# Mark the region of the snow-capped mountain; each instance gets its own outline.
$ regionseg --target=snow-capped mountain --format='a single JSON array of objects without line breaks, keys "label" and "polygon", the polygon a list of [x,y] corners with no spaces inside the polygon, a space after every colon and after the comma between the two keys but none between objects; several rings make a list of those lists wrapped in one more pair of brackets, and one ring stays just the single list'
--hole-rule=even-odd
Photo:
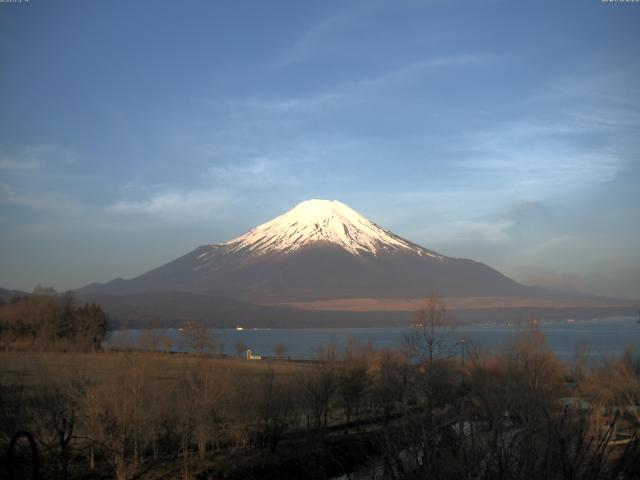
[{"label": "snow-capped mountain", "polygon": [[327,242],[337,246],[355,255],[366,254],[376,255],[380,252],[401,252],[421,256],[425,255],[441,259],[442,256],[405,240],[378,226],[339,201],[319,200],[315,199],[302,202],[284,214],[255,228],[243,235],[224,244],[228,253],[247,251],[253,254],[280,253],[289,254],[318,242]]},{"label": "snow-capped mountain", "polygon": [[279,216],[226,243],[202,246],[178,259],[130,280],[117,279],[106,284],[93,284],[81,289],[79,293],[124,294],[163,290],[221,296],[256,303],[269,303],[358,298],[417,298],[433,292],[446,296],[528,296],[532,291],[483,264],[470,260],[447,257],[410,242],[377,225],[338,201],[308,200]]}]

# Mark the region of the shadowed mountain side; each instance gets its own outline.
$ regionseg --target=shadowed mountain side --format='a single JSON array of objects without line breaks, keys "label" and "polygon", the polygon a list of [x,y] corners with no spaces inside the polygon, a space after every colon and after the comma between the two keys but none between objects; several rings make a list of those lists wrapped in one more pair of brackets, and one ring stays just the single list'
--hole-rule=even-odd
[{"label": "shadowed mountain side", "polygon": [[[389,326],[406,326],[412,323],[414,312],[400,311],[312,311],[283,307],[263,306],[216,297],[179,292],[163,292],[158,291],[127,295],[81,295],[80,300],[97,302],[108,313],[115,327],[143,328],[154,327],[177,327],[190,320],[198,321],[208,326],[222,328],[232,328],[238,325],[248,328],[317,328]],[[451,317],[461,322],[513,322],[537,318],[542,320],[587,319],[598,317],[633,315],[637,312],[634,307],[564,308],[546,308],[524,307],[520,308],[486,309],[450,309]]]},{"label": "shadowed mountain side", "polygon": [[116,328],[124,326],[131,328],[166,327],[179,327],[186,321],[197,321],[211,327],[230,328],[240,325],[250,328],[292,328],[389,325],[403,325],[409,322],[408,312],[350,312],[320,311],[310,312],[293,308],[256,305],[224,298],[180,292],[149,291],[141,293],[126,295],[86,294],[78,296],[81,300],[95,302],[102,306],[109,315]]},{"label": "shadowed mountain side", "polygon": [[[285,308],[302,303],[368,298],[380,300],[422,298],[433,293],[451,299],[467,297],[480,297],[516,299],[585,299],[585,295],[519,284],[485,264],[471,260],[448,257],[404,239],[370,221],[340,202],[324,200],[310,200],[301,203],[287,212],[226,243],[202,246],[177,259],[129,280],[117,279],[105,284],[92,284],[76,291],[81,295],[129,295],[155,291],[168,291],[199,295],[197,302],[214,302],[208,297],[217,298],[215,309],[222,309],[221,298],[254,304],[270,304],[270,308]],[[175,304],[169,309],[192,308],[187,305],[179,305],[186,297],[173,293]],[[549,306],[507,302],[499,307]],[[354,310],[348,307],[335,310]]]},{"label": "shadowed mountain side", "polygon": [[294,254],[269,253],[256,256],[244,251],[228,253],[226,246],[202,246],[188,254],[131,280],[117,279],[105,284],[92,284],[78,290],[79,294],[95,293],[112,294],[125,294],[164,289],[195,293],[212,294],[255,302],[275,302],[304,301],[361,297],[398,298],[419,297],[431,292],[453,297],[472,296],[507,296],[536,297],[550,294],[548,290],[520,285],[484,264],[470,260],[447,258],[439,260],[432,257],[392,252],[384,252],[378,255],[368,254],[354,255],[334,245],[320,242],[310,246],[302,248]]},{"label": "shadowed mountain side", "polygon": [[198,276],[197,268],[202,264],[198,260],[201,254],[215,250],[218,246],[212,245],[198,247],[193,251],[161,266],[132,279],[117,278],[106,283],[93,283],[76,290],[78,294],[83,295],[88,293],[103,294],[120,294],[141,292],[147,290],[177,290],[176,286],[188,283],[193,280],[194,275]]}]

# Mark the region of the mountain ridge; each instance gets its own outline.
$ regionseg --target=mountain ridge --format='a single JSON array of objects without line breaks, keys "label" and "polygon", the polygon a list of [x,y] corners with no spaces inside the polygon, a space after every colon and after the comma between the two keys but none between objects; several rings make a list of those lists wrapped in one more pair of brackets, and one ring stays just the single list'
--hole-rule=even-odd
[{"label": "mountain ridge", "polygon": [[[470,259],[448,257],[409,241],[367,219],[340,202],[324,200],[311,200],[300,203],[290,210],[227,242],[201,245],[191,252],[129,280],[118,278],[104,284],[90,284],[76,291],[83,297],[102,297],[122,312],[125,307],[134,309],[134,297],[150,307],[149,299],[154,296],[166,304],[167,295],[179,303],[195,301],[203,311],[220,312],[230,316],[233,308],[220,308],[221,299],[233,302],[244,318],[279,315],[319,318],[316,308],[305,308],[305,305],[326,304],[348,305],[350,299],[377,299],[381,302],[424,297],[430,293],[450,298],[484,297],[526,300],[537,299],[559,299],[568,293],[540,287],[522,285],[487,265]],[[586,296],[576,293],[567,295],[582,299]],[[202,300],[207,296],[217,302]],[[117,297],[129,295],[129,300]],[[514,306],[514,300],[504,302]],[[172,309],[180,311],[179,304]],[[257,309],[246,305],[262,306]]]},{"label": "mountain ridge", "polygon": [[225,243],[203,245],[168,263],[129,280],[117,279],[105,284],[92,284],[82,288],[80,292],[119,294],[161,289],[171,289],[198,293],[221,294],[246,301],[288,301],[342,298],[353,296],[421,296],[431,291],[453,295],[523,294],[524,287],[488,266],[472,260],[447,257],[403,238],[377,225],[340,202],[314,199],[302,202],[290,210]]},{"label": "mountain ridge", "polygon": [[344,204],[336,200],[325,200],[313,199],[304,201],[285,213],[256,227],[243,235],[222,244],[231,253],[247,250],[253,253],[281,252],[287,254],[314,243],[324,241],[337,245],[356,255],[367,253],[377,255],[379,251],[401,251],[410,252],[421,256],[425,255],[442,260],[443,256],[400,237],[372,222]]}]

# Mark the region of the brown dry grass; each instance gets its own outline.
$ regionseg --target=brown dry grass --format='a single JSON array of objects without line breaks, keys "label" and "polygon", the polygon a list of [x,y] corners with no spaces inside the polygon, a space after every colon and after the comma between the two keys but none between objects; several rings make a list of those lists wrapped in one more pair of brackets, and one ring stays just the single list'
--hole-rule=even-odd
[{"label": "brown dry grass", "polygon": [[254,362],[241,359],[219,358],[186,354],[165,354],[153,352],[115,352],[93,353],[65,353],[1,352],[0,357],[0,384],[13,384],[36,385],[54,379],[59,382],[80,378],[95,379],[118,378],[118,372],[124,371],[132,362],[145,363],[145,377],[152,383],[167,384],[184,377],[190,371],[204,363],[213,369],[225,370],[231,374],[257,373],[271,369],[278,373],[290,373],[300,371],[307,366],[303,364],[284,362]]}]

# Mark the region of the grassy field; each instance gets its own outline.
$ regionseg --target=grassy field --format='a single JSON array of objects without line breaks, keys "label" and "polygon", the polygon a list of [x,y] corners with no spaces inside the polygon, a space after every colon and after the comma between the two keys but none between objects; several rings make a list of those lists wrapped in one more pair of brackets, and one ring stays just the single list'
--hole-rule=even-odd
[{"label": "grassy field", "polygon": [[146,379],[153,383],[170,383],[180,379],[188,372],[198,367],[205,367],[217,370],[223,370],[232,375],[243,375],[249,373],[258,373],[270,370],[280,373],[299,372],[306,368],[306,364],[282,361],[248,361],[243,358],[222,358],[185,354],[166,354],[154,352],[111,352],[89,353],[67,353],[1,352],[0,357],[0,384],[8,385],[12,384],[35,385],[45,383],[52,380],[61,381],[76,379],[102,379],[116,375],[136,363],[144,365]]},{"label": "grassy field", "polygon": [[[43,440],[40,454],[55,451],[54,457],[63,455],[56,440],[61,430],[60,420],[66,419],[74,422],[74,439],[70,444],[69,478],[128,478],[127,470],[136,470],[140,478],[154,479],[184,477],[182,470],[186,469],[191,473],[228,465],[229,450],[222,445],[231,442],[243,445],[246,426],[255,424],[256,405],[252,401],[255,392],[270,379],[294,385],[299,384],[310,364],[281,361],[248,361],[242,358],[219,358],[189,354],[167,354],[151,352],[109,352],[93,353],[1,352],[0,358],[0,479],[6,472],[6,451],[10,436],[18,430],[27,430]],[[96,439],[96,469],[88,472],[90,442],[82,440],[90,436]],[[64,478],[55,471],[56,461],[44,459],[49,478]],[[122,452],[122,448],[127,449],[117,460],[113,460],[114,452]],[[197,454],[199,441],[207,456]],[[139,451],[133,459],[134,448]]]},{"label": "grassy field", "polygon": [[[127,351],[71,353],[0,352],[0,478],[6,478],[9,440],[18,429],[34,433],[46,478],[174,479],[227,479],[334,478],[358,468],[372,468],[365,478],[371,478],[380,463],[410,470],[405,478],[462,478],[471,470],[479,478],[496,478],[505,467],[510,469],[501,479],[564,478],[548,474],[568,464],[576,471],[616,470],[636,473],[640,464],[639,418],[637,407],[640,359],[631,354],[601,365],[568,366],[558,361],[535,330],[529,337],[494,355],[471,355],[465,364],[441,358],[414,365],[396,350],[373,351],[360,345],[317,362],[257,361],[186,354]],[[464,422],[475,427],[462,437],[455,426]],[[414,462],[403,453],[412,449],[417,458],[430,458],[430,462]],[[507,453],[495,439],[508,438],[512,442]],[[566,408],[568,396],[584,409]],[[608,477],[584,475],[580,478],[594,480]],[[33,457],[23,450],[24,465]],[[478,467],[479,457],[487,461]]]}]

